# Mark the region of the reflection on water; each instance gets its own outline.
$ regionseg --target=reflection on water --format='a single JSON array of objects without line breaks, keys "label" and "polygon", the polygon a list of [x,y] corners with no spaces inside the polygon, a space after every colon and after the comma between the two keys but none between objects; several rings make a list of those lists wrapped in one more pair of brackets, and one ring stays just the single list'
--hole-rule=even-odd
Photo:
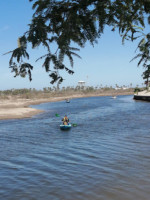
[{"label": "reflection on water", "polygon": [[[69,105],[63,102],[48,103],[32,106],[47,111],[30,119],[14,120],[6,120],[0,121],[0,199],[9,200],[92,200],[149,200],[150,194],[150,125],[149,121],[150,117],[150,108],[149,103],[143,102],[137,102],[132,100],[132,96],[121,96],[116,99],[112,99],[109,97],[97,97],[77,99],[72,99]],[[69,117],[71,122],[77,124],[77,127],[73,127],[70,131],[64,132],[59,129],[60,120],[66,113]],[[60,117],[56,117],[54,113],[59,113]]]}]

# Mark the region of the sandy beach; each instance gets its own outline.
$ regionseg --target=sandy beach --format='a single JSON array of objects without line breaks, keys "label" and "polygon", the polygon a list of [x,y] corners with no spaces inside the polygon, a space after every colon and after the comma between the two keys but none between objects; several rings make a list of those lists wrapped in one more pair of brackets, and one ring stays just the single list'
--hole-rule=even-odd
[{"label": "sandy beach", "polygon": [[41,103],[52,102],[59,101],[67,99],[63,97],[51,97],[53,98],[39,99],[16,99],[10,98],[5,100],[1,100],[0,103],[0,120],[5,119],[15,119],[28,118],[33,116],[34,115],[38,114],[45,111],[41,110],[40,110],[29,107],[31,105],[36,105]]},{"label": "sandy beach", "polygon": [[143,96],[150,96],[150,91],[145,90],[140,92],[139,92],[136,94],[134,95]]},{"label": "sandy beach", "polygon": [[[104,93],[106,94],[78,94],[67,96],[56,97],[42,98],[27,99],[19,98],[12,98],[11,96],[7,99],[0,99],[0,120],[12,119],[16,119],[27,118],[31,117],[34,115],[44,112],[43,110],[38,110],[28,106],[33,105],[35,105],[48,102],[64,101],[67,99],[80,98],[96,96],[112,96],[108,93]],[[126,93],[121,93],[121,95],[127,95],[132,94],[128,92]]]}]

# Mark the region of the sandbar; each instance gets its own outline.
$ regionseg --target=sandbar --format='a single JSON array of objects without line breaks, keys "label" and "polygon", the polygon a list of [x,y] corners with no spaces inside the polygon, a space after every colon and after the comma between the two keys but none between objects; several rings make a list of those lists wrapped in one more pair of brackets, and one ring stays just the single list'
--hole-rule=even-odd
[{"label": "sandbar", "polygon": [[[10,96],[8,99],[0,99],[0,120],[12,119],[16,119],[29,118],[33,116],[41,113],[45,111],[41,110],[30,107],[28,106],[44,103],[50,102],[63,101],[67,99],[80,98],[96,96],[112,96],[108,93],[104,93],[106,94],[78,94],[67,96],[66,95],[64,96],[44,98],[39,99],[39,98],[32,99],[14,98]],[[132,94],[132,93],[127,92],[120,95],[127,95]]]}]

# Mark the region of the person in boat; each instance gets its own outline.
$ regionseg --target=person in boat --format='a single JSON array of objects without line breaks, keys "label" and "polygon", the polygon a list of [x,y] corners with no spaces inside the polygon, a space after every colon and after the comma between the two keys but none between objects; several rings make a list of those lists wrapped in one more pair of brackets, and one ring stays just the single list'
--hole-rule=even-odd
[{"label": "person in boat", "polygon": [[69,121],[68,117],[67,116],[66,114],[65,117],[61,120],[63,121],[63,125],[68,125]]}]

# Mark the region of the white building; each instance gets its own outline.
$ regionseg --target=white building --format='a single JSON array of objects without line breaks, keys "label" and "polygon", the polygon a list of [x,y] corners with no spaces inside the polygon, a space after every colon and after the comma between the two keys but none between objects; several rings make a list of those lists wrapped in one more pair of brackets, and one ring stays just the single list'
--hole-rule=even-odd
[{"label": "white building", "polygon": [[129,89],[126,87],[121,88],[124,90]]},{"label": "white building", "polygon": [[116,87],[115,90],[120,90],[122,88],[120,87]]},{"label": "white building", "polygon": [[85,87],[85,81],[78,81],[78,86],[83,87]]}]

